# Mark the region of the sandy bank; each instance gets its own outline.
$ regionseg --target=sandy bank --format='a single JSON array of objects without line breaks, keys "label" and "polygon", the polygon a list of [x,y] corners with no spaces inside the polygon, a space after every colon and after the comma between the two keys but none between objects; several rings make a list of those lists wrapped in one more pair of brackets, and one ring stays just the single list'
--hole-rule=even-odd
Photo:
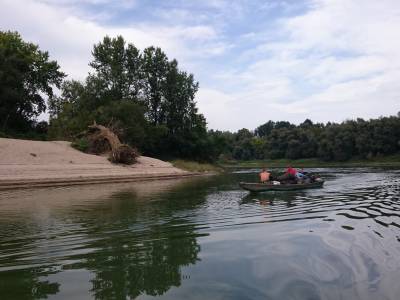
[{"label": "sandy bank", "polygon": [[148,157],[142,156],[138,158],[138,163],[131,166],[117,165],[110,163],[106,157],[94,155],[86,154],[72,148],[69,142],[61,141],[51,141],[47,142],[22,140],[0,138],[0,189],[23,187],[67,185],[136,181],[147,180],[176,178],[192,176],[197,174],[192,173],[173,167],[170,163]]}]

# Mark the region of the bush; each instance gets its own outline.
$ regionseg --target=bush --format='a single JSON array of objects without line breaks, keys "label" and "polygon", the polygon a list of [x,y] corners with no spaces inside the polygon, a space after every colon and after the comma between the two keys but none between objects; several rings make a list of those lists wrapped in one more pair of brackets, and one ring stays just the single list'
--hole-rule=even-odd
[{"label": "bush", "polygon": [[78,150],[83,152],[87,152],[89,148],[89,140],[88,142],[87,138],[81,138],[79,139],[78,139],[71,144],[72,147]]}]

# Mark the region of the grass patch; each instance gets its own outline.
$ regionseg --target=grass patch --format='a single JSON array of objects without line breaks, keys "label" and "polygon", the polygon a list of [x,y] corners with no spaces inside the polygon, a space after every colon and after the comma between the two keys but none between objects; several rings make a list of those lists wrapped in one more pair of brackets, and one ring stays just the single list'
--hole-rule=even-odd
[{"label": "grass patch", "polygon": [[294,167],[360,167],[400,167],[400,154],[382,157],[377,157],[370,159],[352,159],[347,161],[339,162],[332,162],[322,161],[315,158],[305,159],[291,160],[287,159],[265,160],[240,161],[232,162],[221,162],[220,165],[225,168],[243,168],[282,167],[286,167],[290,165]]},{"label": "grass patch", "polygon": [[224,170],[220,167],[209,163],[201,163],[193,161],[179,160],[174,160],[170,162],[172,163],[174,167],[188,171],[193,172],[214,172],[218,173],[223,171]]}]

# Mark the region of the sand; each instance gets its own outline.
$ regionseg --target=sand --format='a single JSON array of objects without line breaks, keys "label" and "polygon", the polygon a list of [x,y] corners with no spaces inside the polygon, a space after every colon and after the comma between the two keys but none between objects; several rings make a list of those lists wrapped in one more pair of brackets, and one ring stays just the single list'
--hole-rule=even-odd
[{"label": "sand", "polygon": [[173,167],[170,163],[148,157],[140,156],[137,163],[132,166],[111,164],[106,157],[94,155],[86,154],[71,147],[69,142],[63,141],[37,141],[10,139],[0,138],[0,189],[23,187],[66,185],[119,182],[147,180],[155,179],[187,177],[195,174]]}]

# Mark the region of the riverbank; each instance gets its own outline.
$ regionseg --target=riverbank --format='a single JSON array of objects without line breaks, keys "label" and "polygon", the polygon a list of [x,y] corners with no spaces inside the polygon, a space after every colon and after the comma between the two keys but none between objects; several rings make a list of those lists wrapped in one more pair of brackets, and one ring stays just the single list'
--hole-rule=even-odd
[{"label": "riverbank", "polygon": [[148,157],[140,156],[137,163],[133,165],[116,165],[108,161],[106,157],[94,155],[86,154],[71,147],[69,142],[63,141],[35,141],[0,138],[0,189],[24,188],[29,187],[40,187],[68,185],[93,184],[123,182],[166,179],[179,178],[201,175],[196,172],[189,172],[173,166],[171,163]]},{"label": "riverbank", "polygon": [[390,156],[375,158],[368,160],[361,160],[353,159],[348,161],[340,162],[328,162],[319,160],[313,158],[309,159],[287,160],[289,159],[266,160],[239,161],[229,162],[220,162],[219,165],[224,168],[261,168],[266,167],[268,168],[273,167],[282,168],[286,167],[290,165],[297,167],[308,168],[331,167],[400,167],[400,155],[393,155]]},{"label": "riverbank", "polygon": [[208,163],[201,163],[193,161],[179,160],[173,160],[171,162],[173,166],[190,172],[194,172],[205,173],[205,172],[212,173],[220,173],[224,171],[225,170],[221,167],[214,164]]}]

